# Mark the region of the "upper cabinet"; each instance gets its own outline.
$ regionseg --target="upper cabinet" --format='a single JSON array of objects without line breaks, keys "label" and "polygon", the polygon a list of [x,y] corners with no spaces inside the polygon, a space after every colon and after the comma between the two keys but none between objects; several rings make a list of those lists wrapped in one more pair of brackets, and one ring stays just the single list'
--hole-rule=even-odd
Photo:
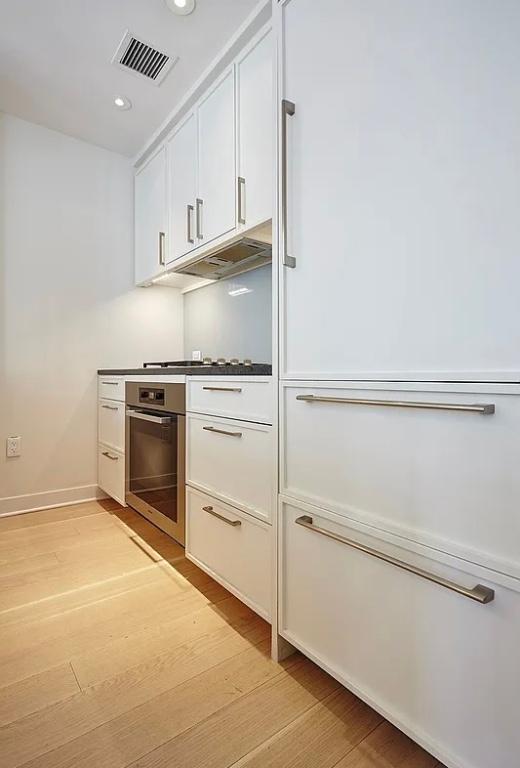
[{"label": "upper cabinet", "polygon": [[164,144],[136,174],[135,214],[136,228],[136,284],[146,283],[161,275],[166,265],[169,270],[191,258],[271,219],[274,157],[273,44],[271,31],[265,29],[242,51],[233,64],[220,75],[189,113],[176,125]]},{"label": "upper cabinet", "polygon": [[273,48],[272,35],[269,31],[265,36],[245,52],[236,63],[237,95],[237,223],[243,229],[250,229],[272,218],[273,178],[273,123],[274,119],[273,94]]},{"label": "upper cabinet", "polygon": [[197,236],[199,244],[209,242],[235,228],[235,102],[234,69],[231,69],[217,84],[202,101],[198,109],[198,197],[196,202]]},{"label": "upper cabinet", "polygon": [[197,118],[196,113],[192,113],[177,129],[168,143],[169,192],[169,235],[170,247],[167,262],[175,260],[187,254],[199,244],[196,235],[195,215],[197,191]]},{"label": "upper cabinet", "polygon": [[163,271],[166,260],[167,188],[166,150],[163,146],[135,175],[135,283],[140,284],[148,282]]}]

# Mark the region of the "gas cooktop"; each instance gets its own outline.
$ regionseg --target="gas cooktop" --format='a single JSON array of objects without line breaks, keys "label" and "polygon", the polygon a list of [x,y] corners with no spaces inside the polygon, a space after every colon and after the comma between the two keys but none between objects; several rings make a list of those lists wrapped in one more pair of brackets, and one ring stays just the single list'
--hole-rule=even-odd
[{"label": "gas cooktop", "polygon": [[210,358],[204,358],[203,361],[186,360],[178,361],[147,362],[143,364],[143,368],[148,368],[157,367],[161,368],[180,367],[228,366],[236,366],[240,365],[248,367],[254,365],[250,359],[245,359],[241,361],[237,358],[233,358],[229,360],[221,358],[214,360]]}]

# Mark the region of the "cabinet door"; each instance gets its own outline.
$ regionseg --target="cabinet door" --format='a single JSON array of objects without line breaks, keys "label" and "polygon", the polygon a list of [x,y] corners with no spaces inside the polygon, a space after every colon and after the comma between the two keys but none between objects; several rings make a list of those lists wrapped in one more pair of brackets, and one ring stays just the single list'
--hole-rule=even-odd
[{"label": "cabinet door", "polygon": [[207,242],[226,233],[235,227],[235,140],[234,117],[234,70],[230,70],[201,103],[198,112],[198,196],[197,235],[199,244]]},{"label": "cabinet door", "polygon": [[273,48],[272,35],[268,32],[237,64],[238,153],[238,166],[237,195],[238,199],[237,220],[242,229],[248,229],[272,218],[272,195],[274,155],[273,150]]},{"label": "cabinet door", "polygon": [[173,261],[189,252],[197,245],[195,226],[197,146],[197,127],[196,116],[192,113],[176,132],[168,144],[169,188],[170,236],[170,249],[169,260]]},{"label": "cabinet door", "polygon": [[166,260],[166,224],[167,220],[166,173],[166,151],[164,147],[135,175],[135,283],[139,284],[151,280],[163,271]]},{"label": "cabinet door", "polygon": [[284,5],[284,97],[295,104],[294,116],[287,116],[288,222],[288,252],[296,261],[295,269],[284,268],[284,314],[282,375],[287,378],[505,379],[518,377],[520,369],[520,305],[515,288],[520,280],[520,173],[520,101],[510,97],[520,86],[520,3],[490,4],[485,0],[393,0],[329,0],[326,13],[316,0],[291,0]]}]

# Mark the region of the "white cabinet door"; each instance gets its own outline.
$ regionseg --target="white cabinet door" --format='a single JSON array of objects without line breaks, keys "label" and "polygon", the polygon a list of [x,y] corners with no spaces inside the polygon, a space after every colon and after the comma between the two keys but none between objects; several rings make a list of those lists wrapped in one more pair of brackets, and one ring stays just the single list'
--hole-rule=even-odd
[{"label": "white cabinet door", "polygon": [[237,62],[238,157],[237,204],[237,221],[241,228],[248,229],[272,218],[272,196],[274,155],[273,150],[273,44],[271,32],[267,34]]},{"label": "white cabinet door", "polygon": [[170,224],[169,232],[170,249],[168,261],[172,261],[186,254],[198,244],[196,239],[195,224],[196,189],[197,163],[197,119],[193,112],[175,133],[168,145],[169,202]]},{"label": "white cabinet door", "polygon": [[166,164],[166,148],[162,147],[135,176],[135,283],[139,284],[151,280],[163,271],[166,260],[167,187]]},{"label": "white cabinet door", "polygon": [[520,3],[491,4],[486,0],[420,0],[329,0],[327,8],[313,0],[292,0],[284,5],[284,97],[295,104],[295,115],[287,117],[288,219],[288,253],[296,259],[296,267],[284,269],[284,314],[282,375],[288,378],[406,378],[508,379],[520,372],[520,304],[515,288],[520,282],[520,173],[520,100],[510,97],[520,86]]},{"label": "white cabinet door", "polygon": [[235,146],[234,69],[231,69],[217,84],[200,104],[198,111],[198,170],[197,237],[199,244],[208,242],[235,228]]}]

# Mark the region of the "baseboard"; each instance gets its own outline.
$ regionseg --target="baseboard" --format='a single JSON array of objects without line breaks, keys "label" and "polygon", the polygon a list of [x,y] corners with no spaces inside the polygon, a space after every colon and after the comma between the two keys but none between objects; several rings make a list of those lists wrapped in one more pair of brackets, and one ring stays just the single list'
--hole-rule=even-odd
[{"label": "baseboard", "polygon": [[96,485],[89,485],[10,497],[0,498],[0,517],[16,515],[48,508],[64,506],[100,499],[107,498],[107,494]]}]

